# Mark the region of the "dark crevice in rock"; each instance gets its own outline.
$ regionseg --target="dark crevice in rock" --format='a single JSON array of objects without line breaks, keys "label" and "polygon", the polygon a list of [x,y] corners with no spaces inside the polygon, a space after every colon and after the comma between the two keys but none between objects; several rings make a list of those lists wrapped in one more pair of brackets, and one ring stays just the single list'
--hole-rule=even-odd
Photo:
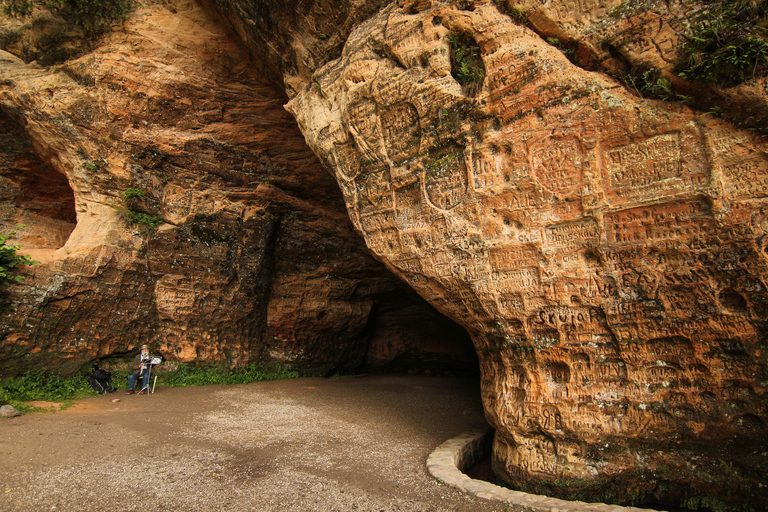
[{"label": "dark crevice in rock", "polygon": [[0,137],[4,142],[0,154],[0,188],[4,200],[0,206],[0,221],[10,229],[17,225],[15,239],[22,247],[22,251],[43,259],[45,255],[63,246],[74,229],[77,222],[74,193],[66,177],[44,162],[38,157],[24,131],[0,110]]}]

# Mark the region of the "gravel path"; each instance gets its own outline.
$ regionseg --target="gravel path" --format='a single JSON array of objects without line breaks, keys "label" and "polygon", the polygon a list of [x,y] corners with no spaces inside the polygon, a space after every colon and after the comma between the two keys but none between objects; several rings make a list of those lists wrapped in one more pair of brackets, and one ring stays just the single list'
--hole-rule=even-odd
[{"label": "gravel path", "polygon": [[331,379],[301,379],[232,386],[211,386],[192,388],[159,388],[153,396],[127,396],[121,391],[111,395],[85,399],[63,412],[30,414],[0,421],[0,510],[15,511],[268,511],[451,511],[484,512],[513,510],[506,504],[469,496],[434,480],[424,468],[429,453],[442,442],[483,422],[477,381],[433,377],[390,375]]}]

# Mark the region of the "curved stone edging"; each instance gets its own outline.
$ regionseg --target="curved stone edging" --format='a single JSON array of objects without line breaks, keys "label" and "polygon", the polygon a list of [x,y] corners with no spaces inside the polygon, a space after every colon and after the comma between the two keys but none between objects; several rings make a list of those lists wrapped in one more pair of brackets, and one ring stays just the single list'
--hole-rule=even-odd
[{"label": "curved stone edging", "polygon": [[434,450],[427,459],[427,469],[435,478],[449,485],[482,498],[505,501],[510,504],[529,508],[536,512],[656,512],[651,509],[644,509],[597,503],[588,503],[577,501],[569,501],[511,490],[488,482],[472,479],[462,472],[476,463],[490,451],[494,432],[489,428],[478,427],[446,441]]}]

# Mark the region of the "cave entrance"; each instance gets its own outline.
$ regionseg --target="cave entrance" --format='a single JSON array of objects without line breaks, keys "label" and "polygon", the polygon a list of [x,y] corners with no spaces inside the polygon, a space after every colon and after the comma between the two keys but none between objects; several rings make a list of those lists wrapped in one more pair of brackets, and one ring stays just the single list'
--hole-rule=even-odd
[{"label": "cave entrance", "polygon": [[5,141],[0,151],[0,225],[5,233],[17,228],[12,242],[21,246],[21,252],[42,263],[48,263],[52,258],[54,252],[65,244],[76,225],[75,196],[66,177],[44,162],[37,156],[25,132],[0,110],[0,140]]},{"label": "cave entrance", "polygon": [[479,378],[480,373],[478,356],[469,334],[464,328],[444,315],[413,291],[405,288],[378,298],[373,314],[373,328],[369,347],[361,371],[457,376]]}]

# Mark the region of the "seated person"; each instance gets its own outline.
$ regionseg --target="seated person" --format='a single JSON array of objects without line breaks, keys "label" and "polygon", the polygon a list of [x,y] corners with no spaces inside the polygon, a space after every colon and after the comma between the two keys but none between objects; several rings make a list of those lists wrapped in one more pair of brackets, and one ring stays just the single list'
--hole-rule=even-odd
[{"label": "seated person", "polygon": [[142,388],[139,394],[146,394],[149,383],[149,377],[148,364],[151,359],[149,355],[149,345],[143,345],[139,354],[134,358],[133,365],[134,372],[128,376],[129,389],[126,394],[135,394],[134,388],[136,380],[141,376],[142,384]]}]

